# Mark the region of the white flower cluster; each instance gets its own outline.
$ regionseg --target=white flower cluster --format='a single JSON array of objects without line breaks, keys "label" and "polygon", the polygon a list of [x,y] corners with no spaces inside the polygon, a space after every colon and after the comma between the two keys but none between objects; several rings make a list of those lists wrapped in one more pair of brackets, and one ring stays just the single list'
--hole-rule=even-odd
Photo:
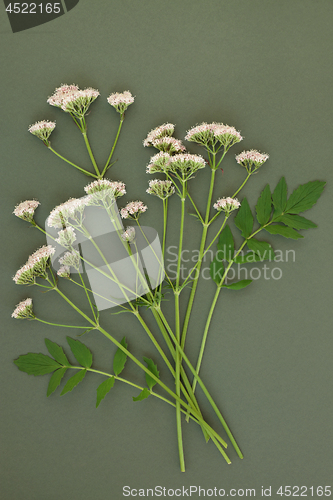
[{"label": "white flower cluster", "polygon": [[174,194],[175,190],[175,188],[173,182],[169,180],[161,180],[155,179],[150,181],[149,182],[149,188],[145,191],[148,193],[156,196],[160,198],[161,199],[165,199]]},{"label": "white flower cluster", "polygon": [[135,228],[132,226],[128,226],[125,231],[121,234],[121,238],[125,241],[130,243],[134,241],[135,237]]},{"label": "white flower cluster", "polygon": [[65,278],[69,278],[70,276],[70,266],[62,265],[57,272],[57,275],[60,277]]},{"label": "white flower cluster", "polygon": [[174,172],[179,171],[182,175],[182,177],[188,179],[196,172],[200,169],[204,168],[207,165],[203,157],[199,155],[194,155],[186,153],[187,154],[179,154],[175,155],[170,158],[169,169]]},{"label": "white flower cluster", "polygon": [[54,254],[55,248],[49,245],[42,247],[32,254],[29,258],[25,265],[18,270],[13,278],[16,284],[30,284],[34,283],[36,277],[44,277],[47,264],[49,257]]},{"label": "white flower cluster", "polygon": [[78,217],[82,217],[84,209],[88,202],[87,197],[79,199],[73,198],[62,204],[61,204],[53,209],[48,217],[47,222],[49,227],[62,228],[67,225],[69,217],[70,218],[74,219]]},{"label": "white flower cluster", "polygon": [[249,173],[252,172],[258,168],[265,162],[266,162],[269,157],[269,155],[264,153],[260,153],[259,151],[255,150],[247,150],[249,151],[244,151],[235,157],[237,162],[238,163],[246,168]]},{"label": "white flower cluster", "polygon": [[37,122],[29,127],[28,131],[39,138],[40,139],[45,142],[47,142],[52,132],[55,128],[57,123],[45,120]]},{"label": "white flower cluster", "polygon": [[37,200],[27,200],[23,202],[22,202],[18,205],[15,208],[13,212],[14,215],[26,221],[30,222],[34,221],[33,220],[34,213],[36,209],[40,204]]},{"label": "white flower cluster", "polygon": [[148,208],[142,201],[133,201],[128,203],[125,207],[120,210],[121,217],[124,219],[130,218],[135,219],[137,219],[141,213],[145,213]]},{"label": "white flower cluster", "polygon": [[231,127],[222,123],[207,123],[203,122],[203,123],[194,127],[187,131],[185,138],[185,140],[198,143],[203,145],[207,145],[209,143],[213,143],[220,142],[225,148],[229,148],[234,144],[241,141],[243,138],[239,132],[233,127]]},{"label": "white flower cluster", "polygon": [[107,100],[109,104],[115,108],[118,113],[122,114],[127,110],[128,106],[132,104],[134,102],[134,98],[132,94],[128,91],[124,91],[123,93],[113,93],[109,96]]},{"label": "white flower cluster", "polygon": [[76,239],[76,235],[74,230],[73,227],[69,226],[64,229],[58,232],[58,238],[55,239],[55,241],[65,248],[70,247],[71,247],[74,242]]},{"label": "white flower cluster", "polygon": [[170,123],[166,123],[156,128],[151,130],[148,134],[145,140],[143,141],[143,145],[146,147],[153,146],[156,140],[166,136],[171,136],[174,132],[175,125]]},{"label": "white flower cluster", "polygon": [[51,105],[59,107],[66,112],[70,113],[74,115],[79,118],[82,118],[87,112],[91,103],[100,95],[99,91],[90,87],[83,90],[80,90],[78,86],[74,85],[67,85],[65,84],[56,89],[53,95],[48,98],[47,102]]},{"label": "white flower cluster", "polygon": [[115,198],[122,196],[126,193],[126,187],[124,183],[119,181],[110,181],[106,179],[99,179],[89,184],[84,188],[85,192],[89,195],[95,194],[105,190],[110,190]]},{"label": "white flower cluster", "polygon": [[222,198],[218,199],[216,203],[212,206],[217,210],[226,212],[228,214],[232,211],[237,209],[239,208],[241,204],[238,200],[239,199],[235,198],[228,197],[226,198]]},{"label": "white flower cluster", "polygon": [[146,169],[146,173],[152,174],[154,173],[161,172],[165,172],[170,162],[171,157],[168,153],[164,152],[160,152],[150,158],[150,162],[147,166]]},{"label": "white flower cluster", "polygon": [[14,318],[19,319],[35,318],[33,311],[32,300],[31,298],[27,298],[19,303],[16,307],[11,316]]},{"label": "white flower cluster", "polygon": [[66,252],[63,256],[59,258],[59,263],[63,268],[62,272],[65,271],[69,272],[69,267],[71,266],[73,267],[77,270],[79,270],[80,266],[81,259],[80,254],[78,251],[73,249],[74,250]]}]

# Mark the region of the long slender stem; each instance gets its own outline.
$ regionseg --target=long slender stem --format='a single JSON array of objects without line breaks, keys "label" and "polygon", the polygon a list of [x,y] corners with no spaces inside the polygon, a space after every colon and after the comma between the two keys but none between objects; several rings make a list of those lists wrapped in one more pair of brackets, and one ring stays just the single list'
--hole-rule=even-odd
[{"label": "long slender stem", "polygon": [[120,115],[120,121],[117,133],[109,156],[103,170],[100,175],[102,176],[103,178],[108,168],[110,162],[112,158],[116,145],[117,144],[120,133],[124,119],[124,113]]},{"label": "long slender stem", "polygon": [[53,152],[53,153],[64,161],[71,165],[80,171],[88,176],[95,177],[93,178],[98,178],[98,176],[80,167],[67,159],[54,150],[50,145],[47,145],[48,149]]},{"label": "long slender stem", "polygon": [[91,149],[89,141],[87,135],[87,128],[84,117],[79,119],[82,127],[82,133],[87,150],[93,166],[97,175],[97,179],[101,177],[101,174],[99,170],[95,159]]},{"label": "long slender stem", "polygon": [[36,317],[34,319],[42,323],[47,324],[53,326],[62,327],[79,329],[83,329],[87,330],[87,326],[86,326],[66,325],[62,324],[55,323],[46,321]]}]

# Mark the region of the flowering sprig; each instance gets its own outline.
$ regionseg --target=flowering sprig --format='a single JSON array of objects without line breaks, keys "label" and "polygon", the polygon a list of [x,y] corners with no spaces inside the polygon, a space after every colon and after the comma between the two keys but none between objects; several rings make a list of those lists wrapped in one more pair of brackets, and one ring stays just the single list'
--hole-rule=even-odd
[{"label": "flowering sprig", "polygon": [[165,172],[169,170],[171,155],[165,152],[161,152],[151,157],[150,162],[147,166],[146,169],[146,173],[152,174],[156,173]]},{"label": "flowering sprig", "polygon": [[239,208],[241,204],[236,198],[226,197],[228,198],[222,198],[218,199],[216,203],[212,207],[218,211],[223,211],[227,214]]},{"label": "flowering sprig", "polygon": [[35,200],[27,200],[23,202],[22,202],[16,206],[13,212],[14,215],[23,220],[33,223],[34,221],[34,215],[35,211],[40,204],[39,201]]},{"label": "flowering sprig", "polygon": [[245,167],[248,173],[252,173],[260,167],[266,162],[270,155],[263,153],[258,152],[260,151],[254,150],[247,150],[249,151],[244,151],[236,156],[237,163]]},{"label": "flowering sprig", "polygon": [[49,245],[45,246],[45,245],[39,249],[32,254],[29,258],[25,265],[18,270],[13,278],[16,284],[33,284],[37,278],[45,276],[46,268],[48,264],[49,258],[55,253],[55,248]]},{"label": "flowering sprig", "polygon": [[39,138],[41,140],[46,144],[48,144],[48,140],[51,134],[55,128],[57,123],[45,120],[37,122],[29,127],[28,131],[32,134]]},{"label": "flowering sprig", "polygon": [[31,298],[27,298],[19,303],[16,307],[11,316],[14,318],[19,319],[33,319],[36,317],[35,316],[33,312],[33,307],[32,300]]},{"label": "flowering sprig", "polygon": [[107,100],[109,104],[115,108],[117,112],[123,115],[126,110],[127,110],[128,106],[132,104],[134,102],[134,98],[130,92],[129,91],[125,91],[122,93],[113,93],[109,96]]},{"label": "flowering sprig", "polygon": [[143,142],[144,147],[154,146],[154,142],[159,139],[163,137],[170,137],[174,134],[175,125],[170,123],[166,123],[153,129],[149,132],[146,138]]},{"label": "flowering sprig", "polygon": [[133,201],[128,203],[125,207],[120,210],[121,217],[124,219],[133,219],[137,220],[141,214],[145,212],[149,208],[141,201]]},{"label": "flowering sprig", "polygon": [[156,196],[163,200],[164,200],[169,197],[175,192],[175,188],[172,181],[168,180],[161,180],[156,179],[149,181],[149,188],[145,191],[148,193]]},{"label": "flowering sprig", "polygon": [[64,111],[73,115],[79,119],[83,118],[86,114],[92,102],[95,101],[100,94],[98,90],[89,87],[81,91],[77,85],[62,85],[56,89],[54,93],[47,101],[50,105],[58,107]]},{"label": "flowering sprig", "polygon": [[133,242],[135,239],[136,234],[135,233],[135,228],[132,226],[128,226],[125,231],[121,234],[121,238],[125,241],[129,243]]}]

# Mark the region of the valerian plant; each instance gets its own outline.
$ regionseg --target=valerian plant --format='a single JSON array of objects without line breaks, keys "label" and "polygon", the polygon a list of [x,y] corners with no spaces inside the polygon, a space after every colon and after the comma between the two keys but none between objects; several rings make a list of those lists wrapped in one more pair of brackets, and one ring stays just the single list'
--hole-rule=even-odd
[{"label": "valerian plant", "polygon": [[[56,122],[42,121],[30,126],[29,131],[43,141],[50,151],[84,174],[95,179],[85,187],[85,194],[79,199],[72,198],[54,208],[49,215],[45,230],[33,218],[40,201],[28,200],[17,205],[13,213],[47,235],[47,243],[32,254],[13,278],[16,284],[33,286],[59,295],[73,309],[73,313],[84,319],[85,325],[55,323],[36,316],[31,297],[21,301],[12,314],[13,318],[37,321],[44,324],[87,332],[97,330],[116,346],[111,373],[94,369],[92,352],[80,340],[67,337],[68,345],[78,364],[72,366],[61,346],[45,338],[45,343],[49,354],[31,353],[19,356],[14,362],[20,370],[33,375],[44,375],[52,373],[47,390],[48,397],[59,387],[66,372],[74,373],[63,386],[61,396],[72,391],[88,373],[98,373],[106,378],[97,388],[96,408],[117,383],[127,384],[137,390],[132,401],[141,401],[152,396],[175,408],[180,470],[185,472],[185,463],[182,430],[182,417],[200,425],[206,442],[211,440],[227,463],[232,463],[226,452],[228,438],[239,457],[243,455],[229,427],[199,374],[211,322],[218,299],[223,290],[239,290],[249,286],[252,280],[245,279],[229,283],[228,272],[235,265],[274,259],[274,250],[270,243],[257,238],[260,233],[295,239],[304,238],[299,231],[316,227],[314,223],[299,214],[311,208],[321,195],[325,182],[311,181],[298,187],[288,196],[286,180],[282,178],[272,192],[268,184],[261,193],[253,211],[241,191],[252,175],[259,172],[268,159],[268,155],[255,150],[244,151],[236,156],[236,162],[245,169],[245,179],[236,191],[214,200],[216,173],[229,150],[244,139],[236,128],[220,123],[203,123],[188,130],[184,140],[200,145],[203,149],[203,156],[188,152],[182,142],[174,137],[174,124],[166,123],[150,131],[142,145],[157,149],[146,168],[147,173],[163,176],[149,181],[147,192],[161,199],[163,218],[162,244],[159,250],[139,221],[148,208],[144,201],[134,200],[119,210],[116,201],[126,193],[125,183],[104,178],[110,167],[127,108],[135,100],[129,91],[111,94],[107,101],[120,115],[119,127],[106,163],[98,166],[88,139],[86,117],[91,104],[100,94],[94,89],[81,90],[75,85],[61,85],[47,101],[69,114],[81,133],[91,161],[93,171],[69,161],[51,147],[50,137]],[[162,381],[156,360],[146,357],[141,361],[134,355],[125,338],[118,339],[107,326],[100,324],[99,307],[101,299],[104,307],[117,307],[117,313],[133,314],[153,344],[160,358],[175,379],[175,387],[171,388]],[[216,289],[207,317],[196,365],[192,365],[184,350],[202,265],[207,254],[216,244],[217,249],[210,266],[210,274]],[[164,268],[167,234],[169,199],[172,195],[180,201],[178,253],[176,279],[172,280]],[[192,209],[202,228],[197,261],[184,279],[181,273],[187,205]],[[113,245],[119,248],[128,261],[127,276],[122,274],[101,243],[90,221],[94,210],[116,236]],[[206,211],[202,214],[191,194],[191,185],[200,170],[209,167],[211,176],[206,197]],[[222,426],[221,433],[208,424],[202,413],[195,392],[198,383]],[[123,376],[127,360],[131,360],[145,375],[146,387]],[[167,292],[174,295],[174,329],[164,313],[163,299]],[[149,310],[164,341],[163,347],[141,313],[142,306]],[[149,250],[149,264],[143,265],[140,259],[140,240]],[[108,286],[98,289],[91,284],[93,271]],[[87,309],[82,310],[76,300],[78,292],[87,300]],[[62,284],[65,280],[73,285],[73,294],[67,295]],[[236,249],[234,235],[239,230],[241,234],[242,243]],[[215,221],[219,222],[217,231],[210,236],[210,229]],[[181,294],[186,286],[191,289],[188,300]],[[147,270],[152,262],[156,263],[155,274]],[[83,242],[89,242],[90,252],[83,251]],[[133,224],[124,228],[122,220],[131,220]],[[186,314],[181,323],[181,310]]]}]

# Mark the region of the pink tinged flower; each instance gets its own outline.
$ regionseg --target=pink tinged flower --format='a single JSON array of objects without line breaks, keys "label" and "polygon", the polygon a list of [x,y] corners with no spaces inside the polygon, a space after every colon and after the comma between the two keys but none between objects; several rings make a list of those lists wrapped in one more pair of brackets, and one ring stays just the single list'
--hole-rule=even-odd
[{"label": "pink tinged flower", "polygon": [[29,258],[25,265],[18,270],[13,278],[16,284],[30,284],[34,283],[36,277],[45,277],[46,267],[48,263],[48,259],[54,254],[55,248],[50,245],[42,247],[32,254]]},{"label": "pink tinged flower", "polygon": [[149,132],[146,138],[143,142],[143,145],[146,147],[152,146],[154,141],[163,137],[167,136],[171,136],[174,132],[175,125],[174,125],[170,123],[166,123],[154,129]]},{"label": "pink tinged flower", "polygon": [[125,219],[129,218],[136,219],[138,218],[140,214],[144,213],[149,208],[141,201],[133,201],[129,203],[124,207],[120,211],[121,216],[124,220]]},{"label": "pink tinged flower", "polygon": [[28,131],[43,141],[48,141],[49,138],[52,132],[55,128],[56,127],[56,123],[55,122],[47,121],[39,121],[29,127]]},{"label": "pink tinged flower", "polygon": [[187,131],[185,139],[190,142],[195,142],[200,144],[205,145],[210,142],[213,142],[215,138],[214,133],[214,129],[218,125],[223,125],[214,123],[209,124],[203,121],[203,123],[194,127]]},{"label": "pink tinged flower", "polygon": [[87,197],[79,199],[70,199],[66,202],[54,208],[51,212],[47,220],[48,227],[62,228],[67,225],[69,218],[75,219],[73,218],[81,217],[88,200],[87,201]]},{"label": "pink tinged flower", "polygon": [[76,235],[74,229],[70,226],[58,232],[58,236],[59,237],[54,240],[62,246],[67,248],[68,247],[72,246],[72,245],[76,239]]},{"label": "pink tinged flower", "polygon": [[66,112],[72,113],[78,117],[81,118],[86,114],[90,105],[100,94],[98,90],[91,88],[87,88],[81,91],[78,86],[74,85],[63,85],[56,89],[54,93],[47,101],[51,105],[62,108]]},{"label": "pink tinged flower", "polygon": [[228,213],[239,208],[241,204],[238,200],[237,198],[225,197],[227,198],[222,198],[218,199],[216,203],[213,205],[214,209]]},{"label": "pink tinged flower", "polygon": [[48,98],[47,102],[51,105],[58,107],[61,107],[63,103],[64,98],[73,93],[79,90],[78,86],[73,84],[73,85],[62,84],[60,87],[55,90],[52,96]]},{"label": "pink tinged flower", "polygon": [[134,97],[129,91],[125,91],[122,93],[113,93],[107,98],[108,103],[116,109],[116,111],[122,114],[127,110],[128,106],[132,104],[134,101]]},{"label": "pink tinged flower", "polygon": [[27,200],[23,202],[22,202],[18,205],[15,208],[13,212],[14,215],[24,220],[29,222],[33,222],[34,218],[34,213],[36,209],[40,204],[37,200]]},{"label": "pink tinged flower", "polygon": [[121,234],[121,238],[125,241],[129,243],[133,242],[135,238],[135,228],[132,226],[128,226],[125,231]]},{"label": "pink tinged flower", "polygon": [[180,140],[176,139],[173,137],[167,136],[163,136],[163,137],[156,139],[152,142],[152,145],[156,148],[162,151],[166,152],[170,154],[179,153],[186,151],[186,149]]},{"label": "pink tinged flower", "polygon": [[73,267],[77,270],[79,270],[80,266],[81,259],[80,254],[77,250],[73,250],[65,253],[59,260],[59,264],[64,267],[64,266],[68,267],[72,266]]},{"label": "pink tinged flower", "polygon": [[243,138],[239,132],[233,127],[231,127],[227,125],[220,124],[216,124],[216,126],[213,130],[213,133],[216,139],[225,147],[230,147],[236,143],[240,142]]},{"label": "pink tinged flower", "polygon": [[18,319],[36,318],[33,312],[32,298],[27,298],[19,303],[16,307],[11,316],[12,317]]},{"label": "pink tinged flower", "polygon": [[70,267],[68,266],[62,265],[57,272],[57,275],[60,277],[65,278],[69,278],[70,276]]},{"label": "pink tinged flower", "polygon": [[255,170],[261,166],[269,158],[269,154],[261,153],[256,150],[247,150],[249,151],[244,151],[235,157],[237,162],[238,163],[246,168],[249,173],[253,172]]},{"label": "pink tinged flower", "polygon": [[175,188],[173,182],[169,180],[162,180],[154,179],[149,182],[149,188],[145,191],[148,193],[156,196],[160,198],[161,199],[165,199],[174,194],[175,190]]},{"label": "pink tinged flower", "polygon": [[126,187],[124,183],[119,181],[111,181],[104,179],[99,179],[89,184],[84,188],[85,192],[89,195],[93,194],[98,193],[105,190],[110,190],[115,198],[122,196],[126,193]]},{"label": "pink tinged flower", "polygon": [[146,169],[146,173],[152,174],[155,173],[160,172],[164,172],[168,170],[168,167],[171,156],[167,153],[165,152],[161,152],[151,157],[150,162],[147,166]]},{"label": "pink tinged flower", "polygon": [[194,155],[186,153],[187,154],[179,154],[175,155],[170,158],[169,169],[172,171],[179,171],[182,175],[187,178],[192,175],[198,170],[206,166],[206,162],[202,156],[198,155]]}]

